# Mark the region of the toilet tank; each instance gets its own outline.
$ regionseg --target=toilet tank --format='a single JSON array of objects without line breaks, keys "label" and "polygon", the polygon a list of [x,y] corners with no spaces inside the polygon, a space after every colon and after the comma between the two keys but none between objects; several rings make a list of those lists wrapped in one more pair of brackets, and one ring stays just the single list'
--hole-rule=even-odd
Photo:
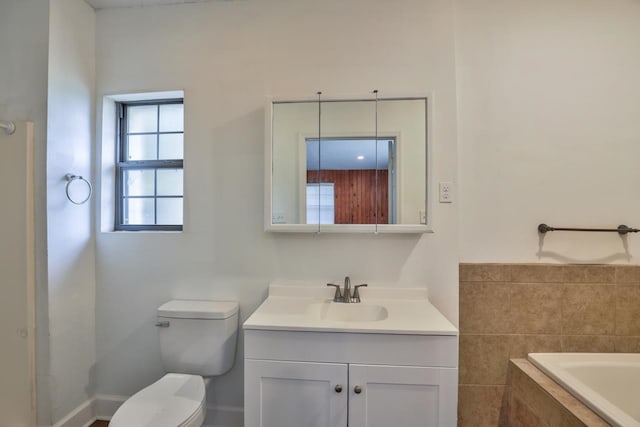
[{"label": "toilet tank", "polygon": [[172,300],[159,307],[157,311],[162,360],[166,372],[209,376],[222,375],[231,369],[235,359],[238,323],[238,301],[184,300]]}]

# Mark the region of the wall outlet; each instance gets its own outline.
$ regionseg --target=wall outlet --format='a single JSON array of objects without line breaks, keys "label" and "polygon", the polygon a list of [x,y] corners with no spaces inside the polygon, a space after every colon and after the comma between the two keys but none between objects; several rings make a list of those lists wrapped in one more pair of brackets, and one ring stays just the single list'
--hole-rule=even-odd
[{"label": "wall outlet", "polygon": [[286,223],[285,219],[285,215],[284,212],[274,212],[272,215],[272,224],[284,224]]},{"label": "wall outlet", "polygon": [[439,202],[442,203],[452,203],[453,201],[453,184],[450,182],[440,182],[439,185]]}]

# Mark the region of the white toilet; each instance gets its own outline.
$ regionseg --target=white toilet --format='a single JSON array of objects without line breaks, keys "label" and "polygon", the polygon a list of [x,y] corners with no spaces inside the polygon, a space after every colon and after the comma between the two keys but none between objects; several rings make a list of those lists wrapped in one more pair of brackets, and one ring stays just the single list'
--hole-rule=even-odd
[{"label": "white toilet", "polygon": [[159,380],[136,393],[121,405],[110,422],[110,427],[200,427],[204,421],[206,413],[206,390],[204,377],[222,375],[232,368],[235,357],[238,321],[238,302],[231,301],[172,300],[158,308],[158,321],[156,325],[160,327],[160,340],[163,365],[167,374]]}]

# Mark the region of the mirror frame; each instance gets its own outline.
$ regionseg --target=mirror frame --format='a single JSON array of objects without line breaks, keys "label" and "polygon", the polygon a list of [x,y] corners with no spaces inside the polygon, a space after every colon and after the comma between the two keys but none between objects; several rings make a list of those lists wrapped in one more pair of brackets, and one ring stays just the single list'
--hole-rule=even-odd
[{"label": "mirror frame", "polygon": [[[433,179],[432,115],[433,107],[433,94],[423,94],[399,95],[379,97],[378,101],[405,99],[426,99],[426,129],[426,182],[425,207],[427,219],[426,224],[273,224],[272,210],[273,196],[272,190],[273,178],[273,103],[291,102],[315,102],[318,98],[310,97],[267,97],[265,101],[265,130],[264,147],[265,153],[264,174],[264,223],[266,232],[305,233],[369,233],[373,234],[406,233],[418,234],[423,233],[433,233],[433,196],[434,192]],[[372,99],[359,96],[341,96],[322,99],[321,102],[340,101],[371,101]]]}]

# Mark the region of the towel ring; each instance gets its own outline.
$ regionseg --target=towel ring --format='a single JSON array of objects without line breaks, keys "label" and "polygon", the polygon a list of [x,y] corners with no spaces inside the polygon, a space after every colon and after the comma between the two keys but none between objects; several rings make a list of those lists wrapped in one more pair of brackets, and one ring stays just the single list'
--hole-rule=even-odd
[{"label": "towel ring", "polygon": [[[92,192],[92,186],[90,182],[86,179],[81,176],[75,175],[69,173],[65,175],[65,179],[67,180],[66,189],[65,189],[68,200],[74,204],[81,205],[87,202],[91,198]],[[86,198],[80,201],[77,201],[72,198],[69,191],[70,184],[77,180],[83,181],[87,185],[88,189],[88,194]]]}]

